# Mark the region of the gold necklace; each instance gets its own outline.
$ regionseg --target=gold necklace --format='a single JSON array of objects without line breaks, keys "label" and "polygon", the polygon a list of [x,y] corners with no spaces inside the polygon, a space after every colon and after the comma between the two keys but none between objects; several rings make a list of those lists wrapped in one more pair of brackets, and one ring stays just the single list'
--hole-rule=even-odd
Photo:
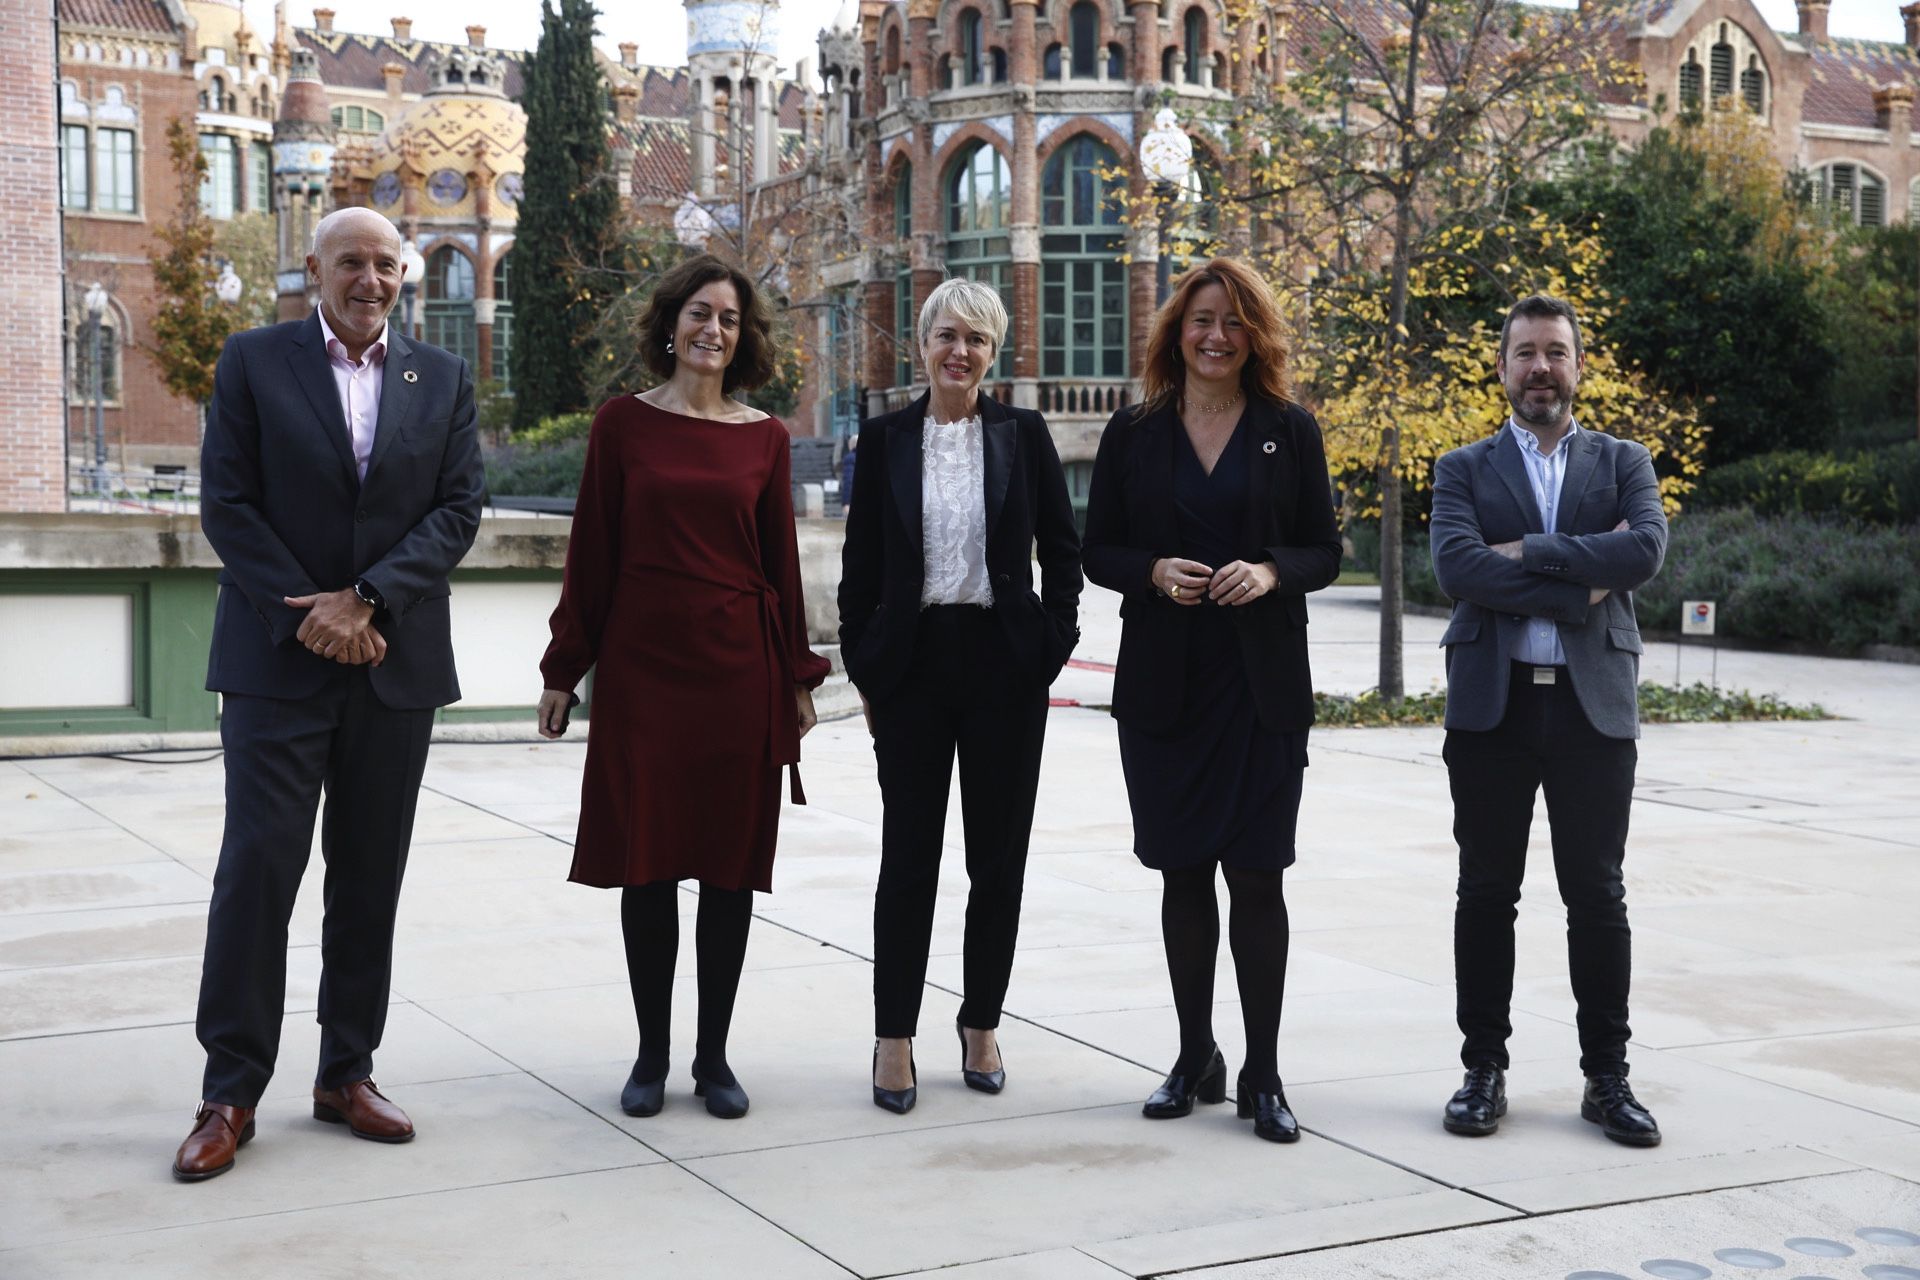
[{"label": "gold necklace", "polygon": [[1183,395],[1182,402],[1182,409],[1209,414],[1221,413],[1233,408],[1239,404],[1243,393],[1236,391],[1234,395],[1224,402],[1212,403],[1187,399]]}]

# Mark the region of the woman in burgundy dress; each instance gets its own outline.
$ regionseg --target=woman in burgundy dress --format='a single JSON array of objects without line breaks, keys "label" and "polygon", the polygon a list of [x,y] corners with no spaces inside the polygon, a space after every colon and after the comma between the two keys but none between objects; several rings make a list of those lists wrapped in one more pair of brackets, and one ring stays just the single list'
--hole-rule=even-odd
[{"label": "woman in burgundy dress", "polygon": [[[726,1060],[726,1042],[746,945],[754,890],[770,892],[783,766],[797,765],[800,739],[815,723],[811,695],[829,669],[807,644],[790,486],[789,436],[781,422],[731,398],[766,381],[773,369],[768,320],[750,280],[715,257],[702,255],[662,276],[643,322],[644,358],[664,384],[602,405],[592,426],[559,603],[550,620],[552,640],[541,665],[540,733],[554,739],[565,733],[574,690],[591,667],[595,674],[579,828],[570,880],[622,890],[622,923],[640,1040],[638,1058],[622,1093],[623,1111],[645,1117],[661,1110],[669,1061],[671,997],[678,943],[679,880],[700,882],[696,931],[699,1012],[692,1078],[710,1113],[726,1119],[745,1115],[749,1102]],[[792,798],[803,803],[796,769]]]}]

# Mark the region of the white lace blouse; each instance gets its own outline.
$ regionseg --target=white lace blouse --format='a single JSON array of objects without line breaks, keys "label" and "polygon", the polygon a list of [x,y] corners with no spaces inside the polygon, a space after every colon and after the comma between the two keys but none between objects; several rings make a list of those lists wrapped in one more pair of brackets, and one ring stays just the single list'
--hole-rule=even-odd
[{"label": "white lace blouse", "polygon": [[967,604],[991,607],[994,601],[985,559],[984,431],[982,419],[977,414],[959,422],[937,423],[930,415],[924,422],[922,448],[922,527],[925,561],[921,605]]}]

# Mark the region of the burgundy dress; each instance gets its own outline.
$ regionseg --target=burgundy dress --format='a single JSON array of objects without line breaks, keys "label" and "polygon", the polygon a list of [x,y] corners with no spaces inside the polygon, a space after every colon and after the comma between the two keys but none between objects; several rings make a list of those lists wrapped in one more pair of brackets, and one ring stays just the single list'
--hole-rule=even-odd
[{"label": "burgundy dress", "polygon": [[779,814],[781,769],[800,758],[795,686],[818,687],[830,666],[808,646],[790,488],[789,435],[779,419],[729,423],[675,414],[627,395],[603,405],[593,422],[567,556],[562,597],[550,620],[552,640],[540,667],[546,689],[570,690],[595,667],[580,820],[570,880],[602,888],[690,878],[722,888],[770,891]]}]

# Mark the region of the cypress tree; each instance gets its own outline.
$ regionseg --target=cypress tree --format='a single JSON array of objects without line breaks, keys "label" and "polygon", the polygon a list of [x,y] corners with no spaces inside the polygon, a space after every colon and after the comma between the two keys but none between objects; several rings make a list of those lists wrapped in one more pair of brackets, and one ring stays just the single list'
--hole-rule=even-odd
[{"label": "cypress tree", "polygon": [[525,66],[523,106],[527,113],[525,186],[516,228],[514,282],[516,311],[529,319],[517,327],[511,354],[515,427],[525,427],[553,415],[590,409],[587,368],[595,322],[615,294],[621,274],[619,231],[624,218],[613,177],[607,137],[606,89],[592,50],[597,11],[588,0],[543,0],[541,38]]}]

